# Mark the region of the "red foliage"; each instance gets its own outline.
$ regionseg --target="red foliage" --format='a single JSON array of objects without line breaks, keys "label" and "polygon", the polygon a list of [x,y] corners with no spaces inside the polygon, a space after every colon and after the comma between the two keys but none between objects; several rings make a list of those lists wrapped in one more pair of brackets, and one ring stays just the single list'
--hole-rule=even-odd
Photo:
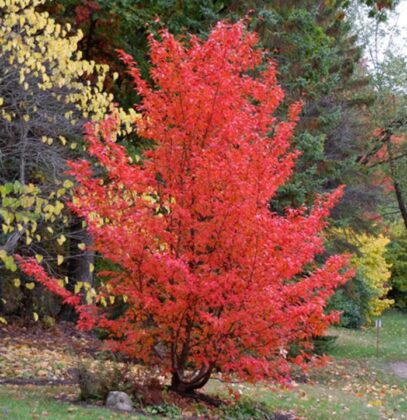
[{"label": "red foliage", "polygon": [[86,0],[81,4],[77,5],[75,8],[75,19],[77,24],[79,25],[88,20],[89,20],[92,14],[100,10],[100,6],[97,2],[90,0]]},{"label": "red foliage", "polygon": [[[290,107],[288,122],[278,121],[273,115],[285,95],[277,83],[274,65],[270,61],[259,71],[264,52],[256,48],[257,35],[247,32],[243,24],[228,25],[220,23],[204,43],[193,36],[187,44],[176,41],[167,31],[160,34],[161,41],[150,38],[153,88],[144,82],[130,56],[121,52],[121,57],[128,65],[142,100],[140,110],[144,116],[138,128],[140,136],[154,141],[155,146],[145,154],[144,164],[131,164],[123,147],[115,143],[118,122],[113,116],[98,125],[88,125],[86,135],[88,150],[106,171],[104,177],[96,177],[88,161],[73,162],[70,168],[79,185],[71,208],[87,221],[96,250],[121,269],[100,274],[107,279],[111,295],[126,296],[127,306],[119,319],[109,319],[107,315],[98,315],[93,321],[112,333],[111,347],[173,374],[173,388],[179,391],[189,391],[203,386],[214,368],[250,381],[271,377],[281,381],[288,377],[290,369],[287,354],[292,344],[300,342],[307,349],[313,336],[323,334],[329,324],[337,320],[337,314],[324,314],[324,306],[336,287],[346,281],[351,273],[343,271],[347,258],[336,256],[328,259],[321,268],[314,263],[315,256],[323,251],[323,240],[320,234],[330,209],[342,194],[341,189],[329,196],[318,199],[312,209],[288,210],[284,216],[271,213],[267,202],[291,174],[297,153],[290,152],[290,141],[300,109],[300,103]],[[293,362],[301,365],[304,357],[296,357]],[[91,318],[90,311],[80,310]]]}]

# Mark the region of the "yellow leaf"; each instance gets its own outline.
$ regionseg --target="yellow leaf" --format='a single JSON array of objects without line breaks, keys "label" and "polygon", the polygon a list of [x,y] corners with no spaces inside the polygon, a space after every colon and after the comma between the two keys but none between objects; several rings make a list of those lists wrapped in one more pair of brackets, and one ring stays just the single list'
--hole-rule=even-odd
[{"label": "yellow leaf", "polygon": [[36,254],[35,257],[38,263],[41,263],[43,259],[43,255],[39,254]]},{"label": "yellow leaf", "polygon": [[13,230],[11,226],[3,224],[2,225],[2,229],[4,234],[7,234],[8,232]]},{"label": "yellow leaf", "polygon": [[77,245],[80,250],[84,250],[86,248],[86,244],[84,243],[80,243]]},{"label": "yellow leaf", "polygon": [[25,286],[26,288],[30,290],[34,289],[35,285],[35,283],[33,282],[28,282],[30,283],[26,283]]},{"label": "yellow leaf", "polygon": [[57,190],[57,197],[60,197],[64,195],[66,191],[65,188],[61,188]]},{"label": "yellow leaf", "polygon": [[83,285],[83,282],[77,282],[75,285],[74,289],[74,293],[77,294],[79,293]]},{"label": "yellow leaf", "polygon": [[63,263],[64,259],[65,258],[61,255],[58,255],[57,258],[57,265],[61,265]]},{"label": "yellow leaf", "polygon": [[31,183],[30,183],[26,185],[26,192],[29,193],[34,193],[36,189],[35,185]]},{"label": "yellow leaf", "polygon": [[372,400],[374,401],[370,401],[369,403],[371,406],[375,406],[378,407],[383,405],[383,401],[379,400]]},{"label": "yellow leaf", "polygon": [[0,323],[7,324],[7,320],[3,317],[0,317]]},{"label": "yellow leaf", "polygon": [[15,278],[13,281],[15,287],[18,288],[20,287],[21,283],[20,279],[19,278]]},{"label": "yellow leaf", "polygon": [[68,189],[73,187],[74,184],[73,183],[71,180],[68,179],[63,182],[63,187]]},{"label": "yellow leaf", "polygon": [[64,204],[60,201],[56,201],[54,209],[54,213],[57,215],[59,215],[64,207]]},{"label": "yellow leaf", "polygon": [[86,293],[86,301],[88,305],[92,304],[92,295],[88,290]]},{"label": "yellow leaf", "polygon": [[33,317],[35,322],[37,322],[39,318],[38,314],[35,312],[33,312]]},{"label": "yellow leaf", "polygon": [[63,245],[66,240],[66,237],[64,235],[60,235],[58,239],[57,240],[58,244],[61,246]]},{"label": "yellow leaf", "polygon": [[91,273],[94,272],[94,264],[90,263],[89,266],[89,270]]}]

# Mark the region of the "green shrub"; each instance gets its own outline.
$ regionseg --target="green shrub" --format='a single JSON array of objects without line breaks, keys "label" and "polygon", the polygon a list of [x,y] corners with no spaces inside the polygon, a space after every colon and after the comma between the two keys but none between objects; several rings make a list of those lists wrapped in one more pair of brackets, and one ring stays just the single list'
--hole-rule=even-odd
[{"label": "green shrub", "polygon": [[331,335],[328,335],[324,336],[316,337],[313,339],[314,347],[313,353],[319,355],[323,355],[329,353],[329,352],[332,348],[333,347],[335,342],[338,337],[336,336]]},{"label": "green shrub", "polygon": [[107,355],[103,354],[96,360],[84,362],[80,361],[77,369],[78,379],[80,390],[80,400],[105,400],[110,391],[121,391],[129,394],[133,394],[134,386],[134,381],[130,374],[130,365],[123,363],[118,363],[117,361],[108,359]]},{"label": "green shrub", "polygon": [[223,419],[232,420],[232,419],[241,420],[251,419],[253,420],[274,419],[274,414],[270,410],[270,409],[265,403],[256,401],[251,399],[247,397],[243,397],[232,404],[222,406],[221,410]]},{"label": "green shrub", "polygon": [[337,290],[330,300],[327,309],[328,311],[335,310],[342,312],[339,325],[346,328],[358,329],[367,322],[369,311],[369,303],[371,300],[373,293],[362,277],[361,273],[357,271],[356,275],[353,279]]},{"label": "green shrub", "polygon": [[403,311],[407,311],[407,236],[403,226],[396,225],[392,227],[391,234],[391,239],[386,256],[387,261],[391,264],[391,272],[390,285],[392,289],[388,295],[395,300],[395,306]]},{"label": "green shrub", "polygon": [[158,415],[163,416],[167,418],[176,418],[180,416],[181,414],[181,410],[176,406],[172,404],[168,404],[165,403],[158,405],[147,406],[144,410],[147,413],[153,415]]}]

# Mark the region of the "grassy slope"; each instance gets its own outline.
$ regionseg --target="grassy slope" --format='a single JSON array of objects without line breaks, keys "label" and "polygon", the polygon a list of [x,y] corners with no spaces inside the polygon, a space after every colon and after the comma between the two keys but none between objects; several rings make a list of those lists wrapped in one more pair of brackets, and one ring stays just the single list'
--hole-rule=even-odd
[{"label": "grassy slope", "polygon": [[20,420],[39,419],[50,419],[54,420],[67,419],[77,420],[114,419],[150,419],[153,417],[146,417],[133,414],[131,415],[117,413],[106,409],[102,407],[98,408],[74,405],[66,402],[58,401],[55,398],[61,390],[71,391],[65,387],[56,387],[52,388],[42,387],[28,387],[6,386],[0,386],[0,419]]},{"label": "grassy slope", "polygon": [[[396,312],[389,312],[383,318],[383,327],[381,331],[381,352],[376,358],[376,337],[374,328],[358,331],[353,331],[337,328],[332,329],[331,333],[339,337],[331,353],[335,358],[325,369],[311,373],[307,384],[297,384],[290,390],[271,391],[262,387],[253,387],[241,385],[235,386],[242,394],[264,402],[273,410],[292,410],[304,418],[312,420],[337,419],[407,419],[407,379],[401,379],[391,373],[389,367],[389,361],[400,360],[407,361],[407,316]],[[0,386],[0,419],[7,418],[15,420],[23,420],[35,418],[68,419],[112,419],[147,418],[134,415],[123,415],[101,408],[80,407],[54,400],[55,396],[61,392],[75,392],[75,390],[57,387],[45,388]],[[207,391],[219,392],[220,388],[214,380]],[[6,406],[8,417],[3,413]]]}]

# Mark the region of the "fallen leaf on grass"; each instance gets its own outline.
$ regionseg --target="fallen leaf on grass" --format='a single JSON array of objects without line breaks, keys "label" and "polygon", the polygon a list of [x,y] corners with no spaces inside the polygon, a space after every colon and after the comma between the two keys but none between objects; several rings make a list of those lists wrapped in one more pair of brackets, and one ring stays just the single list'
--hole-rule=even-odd
[{"label": "fallen leaf on grass", "polygon": [[373,400],[368,403],[368,406],[379,407],[379,406],[383,406],[383,401],[379,400]]}]

